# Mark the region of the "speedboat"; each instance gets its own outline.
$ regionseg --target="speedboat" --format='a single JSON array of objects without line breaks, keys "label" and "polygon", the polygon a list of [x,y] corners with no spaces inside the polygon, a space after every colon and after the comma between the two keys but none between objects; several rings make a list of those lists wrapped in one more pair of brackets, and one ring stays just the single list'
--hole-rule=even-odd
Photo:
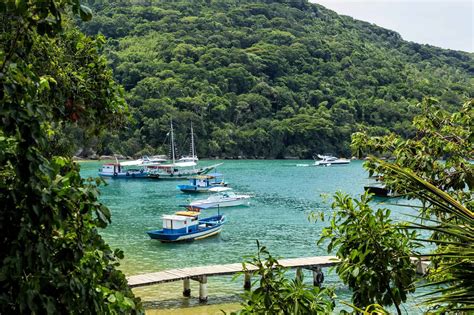
[{"label": "speedboat", "polygon": [[189,179],[190,183],[188,184],[178,185],[177,188],[183,192],[188,193],[211,192],[213,192],[209,190],[214,187],[224,187],[228,184],[224,182],[222,174],[218,173],[210,173],[212,174],[194,176]]},{"label": "speedboat", "polygon": [[200,218],[200,211],[179,211],[172,215],[165,215],[162,217],[163,223],[163,228],[160,230],[152,230],[147,232],[151,239],[156,239],[162,242],[173,242],[197,240],[216,235],[221,232],[222,226],[226,220],[225,216],[220,214],[204,218]]},{"label": "speedboat", "polygon": [[215,208],[236,206],[249,205],[251,196],[249,195],[237,194],[229,190],[232,189],[225,187],[215,187],[210,189],[212,193],[212,191],[217,192],[217,194],[212,195],[205,199],[197,200],[191,202],[187,207],[191,209],[196,208]]},{"label": "speedboat", "polygon": [[317,158],[320,160],[315,160],[313,166],[325,166],[338,165],[342,165],[349,164],[350,160],[349,159],[339,158],[336,157],[331,155],[319,155],[318,153]]}]

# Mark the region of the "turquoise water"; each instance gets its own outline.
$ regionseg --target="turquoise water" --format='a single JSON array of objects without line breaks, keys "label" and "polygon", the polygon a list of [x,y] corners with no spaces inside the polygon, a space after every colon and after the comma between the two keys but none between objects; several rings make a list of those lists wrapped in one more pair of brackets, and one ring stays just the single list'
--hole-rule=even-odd
[{"label": "turquoise water", "polygon": [[[243,262],[243,256],[254,254],[256,250],[256,240],[268,247],[274,256],[285,258],[308,256],[327,255],[325,248],[319,248],[316,243],[322,228],[327,222],[309,222],[308,215],[313,211],[330,212],[330,196],[337,191],[343,191],[354,196],[363,193],[363,186],[368,183],[367,172],[363,169],[361,161],[353,161],[350,165],[325,167],[298,167],[297,164],[312,163],[312,161],[268,160],[247,160],[217,161],[200,161],[203,166],[223,162],[218,171],[224,174],[225,179],[235,191],[255,195],[249,207],[224,208],[220,211],[227,216],[227,222],[220,236],[188,243],[165,244],[149,239],[146,230],[161,228],[161,216],[179,210],[179,205],[188,203],[192,199],[205,198],[206,194],[188,195],[176,190],[176,185],[187,181],[128,180],[108,180],[108,185],[101,188],[101,199],[112,211],[112,222],[101,234],[112,247],[124,249],[125,257],[120,268],[128,275],[159,271],[166,269],[204,265]],[[196,299],[185,299],[181,297],[181,283],[177,282],[135,290],[146,301],[155,301],[161,307],[181,307],[194,304]],[[211,300],[223,302],[235,301],[235,294],[241,292],[242,282],[228,277],[217,277],[209,279],[209,292]],[[101,162],[86,162],[81,164],[82,177],[96,176]],[[326,275],[326,284],[335,286],[342,298],[349,300],[350,295],[333,274]],[[398,219],[405,218],[410,209],[395,207],[391,214]],[[193,295],[198,293],[198,284],[192,284]],[[205,210],[209,215],[214,214],[218,210]],[[311,280],[311,275],[307,272],[307,278]]]}]

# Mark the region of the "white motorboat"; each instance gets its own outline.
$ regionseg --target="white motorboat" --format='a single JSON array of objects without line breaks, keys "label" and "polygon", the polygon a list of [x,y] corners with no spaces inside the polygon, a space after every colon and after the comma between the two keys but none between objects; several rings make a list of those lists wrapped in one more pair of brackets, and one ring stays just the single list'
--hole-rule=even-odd
[{"label": "white motorboat", "polygon": [[320,160],[315,160],[313,166],[322,166],[341,165],[345,165],[350,163],[350,159],[338,158],[337,157],[330,155],[319,155],[318,153],[317,158]]},{"label": "white motorboat", "polygon": [[231,188],[225,187],[215,187],[208,190],[212,192],[216,192],[216,194],[210,196],[206,199],[196,200],[192,202],[188,205],[188,208],[198,208],[205,209],[210,208],[238,206],[245,205],[249,205],[251,196],[249,195],[237,194],[231,191]]}]

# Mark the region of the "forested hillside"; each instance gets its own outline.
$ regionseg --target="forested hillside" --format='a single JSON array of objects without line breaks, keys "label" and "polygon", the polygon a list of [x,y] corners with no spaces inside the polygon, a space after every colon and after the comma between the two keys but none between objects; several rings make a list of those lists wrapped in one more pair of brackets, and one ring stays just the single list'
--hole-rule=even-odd
[{"label": "forested hillside", "polygon": [[222,0],[164,2],[160,1],[119,1],[105,0],[92,6],[94,18],[80,26],[89,35],[101,33],[108,39],[104,49],[117,81],[124,86],[133,119],[123,131],[111,131],[92,145],[101,154],[117,153],[127,155],[168,153],[166,141],[170,118],[174,121],[178,139],[177,143],[183,154],[189,150],[189,125],[193,122],[199,156],[281,158],[287,156],[309,157],[316,153],[329,152],[350,156],[349,144],[351,132],[364,129],[375,135],[393,131],[404,136],[411,136],[410,120],[417,112],[416,104],[425,96],[437,97],[446,108],[451,109],[473,95],[474,55],[404,41],[398,33],[334,13],[321,6],[303,1],[244,1]]}]

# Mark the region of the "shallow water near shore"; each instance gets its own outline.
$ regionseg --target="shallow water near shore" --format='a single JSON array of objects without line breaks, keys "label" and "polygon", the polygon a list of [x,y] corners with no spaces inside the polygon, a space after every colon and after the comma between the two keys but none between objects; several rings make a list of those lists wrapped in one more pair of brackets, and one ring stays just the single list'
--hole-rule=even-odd
[{"label": "shallow water near shore", "polygon": [[[361,161],[352,161],[349,165],[324,167],[301,167],[296,164],[311,164],[313,161],[271,160],[233,160],[219,161],[199,161],[202,166],[223,162],[217,171],[224,174],[225,179],[235,191],[255,195],[249,207],[224,208],[219,211],[227,216],[227,222],[220,235],[199,241],[175,244],[165,244],[149,239],[146,230],[161,228],[161,216],[179,210],[179,206],[195,199],[207,198],[207,194],[191,195],[185,194],[176,189],[176,185],[187,181],[162,181],[149,179],[107,180],[108,185],[101,187],[101,199],[112,211],[112,223],[100,233],[112,248],[120,248],[126,253],[120,267],[126,276],[175,268],[242,262],[244,257],[256,253],[256,240],[268,247],[273,256],[284,258],[328,255],[325,249],[315,245],[320,233],[327,221],[309,222],[308,215],[314,211],[330,214],[331,196],[337,191],[342,191],[354,196],[363,193],[363,186],[369,182]],[[222,307],[231,307],[225,311],[238,310],[239,295],[242,291],[243,278],[221,277],[208,278],[209,306],[201,306],[197,300],[198,282],[191,281],[192,298],[182,298],[182,285],[181,281],[134,289],[150,309],[146,314],[172,314],[178,308],[177,314],[219,314]],[[338,298],[350,301],[350,293],[340,282],[334,274],[326,272],[325,285],[336,286]],[[81,162],[81,176],[86,177],[95,177],[102,162]],[[406,215],[414,213],[413,209],[383,205],[392,209],[392,216],[397,219],[407,219]],[[311,281],[311,272],[305,272],[307,281]],[[205,213],[211,215],[218,211],[210,209]]]}]

